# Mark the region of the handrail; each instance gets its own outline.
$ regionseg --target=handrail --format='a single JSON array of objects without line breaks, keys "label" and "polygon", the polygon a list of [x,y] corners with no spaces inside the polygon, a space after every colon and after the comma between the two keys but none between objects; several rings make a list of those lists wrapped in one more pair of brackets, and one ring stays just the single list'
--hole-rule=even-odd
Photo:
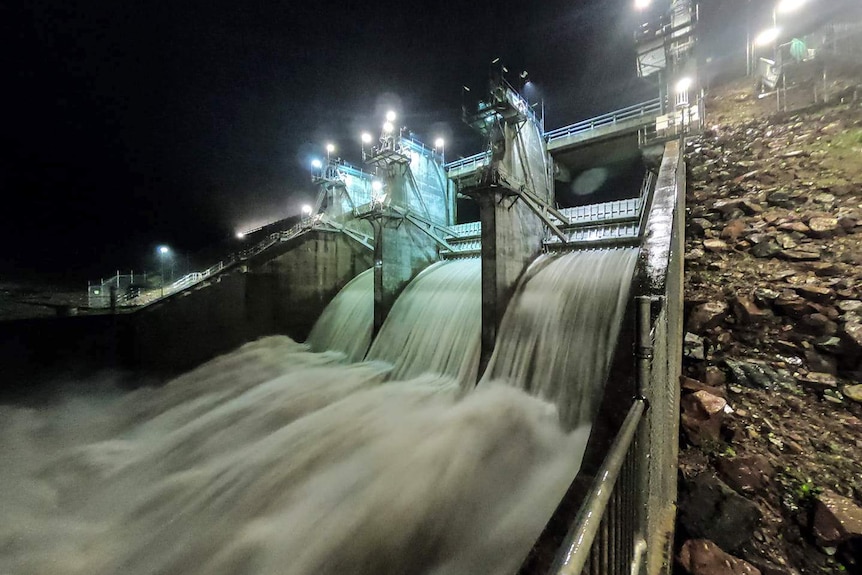
[{"label": "handrail", "polygon": [[448,172],[454,170],[460,169],[473,163],[475,168],[486,162],[490,157],[490,152],[486,151],[450,162],[444,165],[444,169]]},{"label": "handrail", "polygon": [[636,118],[656,115],[661,112],[661,98],[655,98],[650,100],[595,117],[580,121],[571,125],[552,130],[545,133],[545,138],[548,143],[559,139],[572,136],[602,127],[619,123]]},{"label": "handrail", "polygon": [[[598,473],[594,482],[569,531],[549,573],[557,575],[581,575],[587,565],[594,561],[599,563],[595,572],[605,575],[628,575],[631,571],[631,564],[635,557],[635,532],[637,522],[624,515],[626,511],[635,511],[635,506],[622,500],[627,496],[635,497],[639,495],[634,483],[637,479],[633,469],[624,470],[624,464],[634,464],[632,448],[640,422],[645,411],[645,400],[637,397],[632,405]],[[628,529],[620,529],[620,525],[608,525],[615,521],[627,523]],[[617,485],[621,475],[633,485]]]}]

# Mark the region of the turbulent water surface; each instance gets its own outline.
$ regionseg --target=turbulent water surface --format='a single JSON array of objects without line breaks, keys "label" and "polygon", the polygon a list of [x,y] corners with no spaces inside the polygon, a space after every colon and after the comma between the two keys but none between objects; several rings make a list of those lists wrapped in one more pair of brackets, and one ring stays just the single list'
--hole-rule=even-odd
[{"label": "turbulent water surface", "polygon": [[158,388],[67,394],[36,407],[0,406],[0,573],[17,575],[296,574],[498,574],[515,573],[579,468],[590,423],[576,417],[605,373],[618,328],[605,323],[618,320],[626,295],[613,292],[630,269],[633,253],[605,251],[538,262],[513,301],[490,373],[477,389],[481,306],[478,259],[436,264],[421,274],[402,294],[367,356],[375,361],[347,363],[361,358],[370,338],[370,271],[350,283],[328,309],[311,339],[315,349],[336,349],[317,354],[285,337],[267,337],[216,359]]},{"label": "turbulent water surface", "polygon": [[138,574],[501,573],[516,570],[579,465],[585,435],[561,432],[553,407],[512,388],[499,386],[464,395],[455,380],[429,376],[402,382],[387,382],[383,363],[343,365],[341,353],[315,354],[286,338],[267,338],[210,362],[163,387],[114,396],[70,397],[40,408],[0,407],[0,487],[4,496],[0,516],[0,574]]}]

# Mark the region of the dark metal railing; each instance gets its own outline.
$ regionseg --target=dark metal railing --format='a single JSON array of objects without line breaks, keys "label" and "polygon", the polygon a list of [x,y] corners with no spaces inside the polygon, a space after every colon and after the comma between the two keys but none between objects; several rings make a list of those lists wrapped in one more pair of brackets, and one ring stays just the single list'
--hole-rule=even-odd
[{"label": "dark metal railing", "polygon": [[599,471],[590,491],[579,512],[550,571],[553,575],[630,575],[633,571],[631,567],[641,560],[643,546],[640,533],[641,493],[639,483],[637,431],[645,410],[645,401],[639,397],[633,403]]}]

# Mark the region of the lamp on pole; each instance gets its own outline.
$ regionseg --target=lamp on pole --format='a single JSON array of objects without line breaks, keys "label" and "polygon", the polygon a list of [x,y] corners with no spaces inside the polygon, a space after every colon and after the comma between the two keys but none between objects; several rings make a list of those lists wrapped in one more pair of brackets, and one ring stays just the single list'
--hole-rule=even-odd
[{"label": "lamp on pole", "polygon": [[164,279],[165,259],[170,255],[170,250],[167,246],[163,245],[158,247],[158,252],[160,263],[160,297],[164,297],[164,293],[165,277]]},{"label": "lamp on pole", "polygon": [[443,162],[445,165],[445,141],[442,137],[438,137],[434,143],[435,151],[439,151]]}]

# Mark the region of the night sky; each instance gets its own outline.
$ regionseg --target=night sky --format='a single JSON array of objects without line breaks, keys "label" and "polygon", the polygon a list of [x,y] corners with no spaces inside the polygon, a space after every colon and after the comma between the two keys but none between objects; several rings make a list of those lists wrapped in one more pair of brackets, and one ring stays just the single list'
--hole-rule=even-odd
[{"label": "night sky", "polygon": [[82,2],[31,0],[2,9],[5,56],[3,152],[0,168],[3,246],[0,271],[5,277],[61,273],[77,282],[109,275],[116,269],[152,267],[156,244],[166,243],[179,253],[191,254],[246,229],[294,214],[315,196],[307,166],[329,140],[337,145],[339,156],[358,164],[360,132],[378,130],[386,108],[398,110],[400,122],[428,143],[440,134],[447,139],[446,156],[450,159],[480,151],[482,144],[461,122],[462,84],[484,94],[490,61],[499,56],[513,76],[526,68],[544,101],[548,129],[652,97],[656,87],[636,78],[632,35],[638,20],[629,0],[585,0],[433,2],[372,0],[367,2],[235,0],[160,2],[89,0]]}]

